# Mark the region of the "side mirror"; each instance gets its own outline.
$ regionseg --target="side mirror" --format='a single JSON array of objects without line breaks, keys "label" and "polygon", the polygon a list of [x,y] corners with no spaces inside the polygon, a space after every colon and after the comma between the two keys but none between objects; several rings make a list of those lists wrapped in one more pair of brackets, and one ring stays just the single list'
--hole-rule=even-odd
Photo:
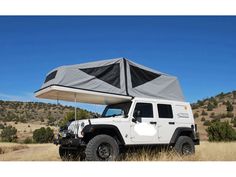
[{"label": "side mirror", "polygon": [[142,117],[141,116],[141,111],[139,110],[135,110],[133,116],[135,119]]},{"label": "side mirror", "polygon": [[137,121],[137,119],[136,118],[132,118],[132,122],[136,123]]},{"label": "side mirror", "polygon": [[100,117],[96,114],[95,113],[94,118],[98,118]]},{"label": "side mirror", "polygon": [[135,110],[133,115],[134,119],[133,117],[132,122],[136,123],[137,121],[141,122],[141,111],[139,110]]}]

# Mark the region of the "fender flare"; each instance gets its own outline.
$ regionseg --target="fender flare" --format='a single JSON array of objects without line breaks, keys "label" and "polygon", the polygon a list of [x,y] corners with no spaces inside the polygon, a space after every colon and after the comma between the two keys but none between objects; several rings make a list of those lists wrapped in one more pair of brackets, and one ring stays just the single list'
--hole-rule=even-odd
[{"label": "fender flare", "polygon": [[[89,134],[91,134],[95,133],[95,135],[100,134],[97,132],[101,132],[101,134],[107,134],[103,132],[112,132],[112,134],[113,134],[118,138],[119,142],[123,145],[125,144],[124,140],[119,130],[116,126],[112,125],[104,124],[94,124],[92,125],[87,125],[83,128],[82,132],[84,135],[84,137]],[[108,134],[109,136],[109,133]]]},{"label": "fender flare", "polygon": [[182,133],[186,133],[186,134],[190,135],[191,138],[194,139],[194,133],[192,128],[186,127],[178,127],[177,129],[176,127],[174,134],[173,133],[172,137],[170,141],[170,144],[175,144],[179,137]]}]

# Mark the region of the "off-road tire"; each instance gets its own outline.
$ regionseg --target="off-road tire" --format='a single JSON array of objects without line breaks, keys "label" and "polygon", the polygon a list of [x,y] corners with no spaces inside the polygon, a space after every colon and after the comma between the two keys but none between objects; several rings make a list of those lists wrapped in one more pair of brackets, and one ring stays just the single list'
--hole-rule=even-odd
[{"label": "off-road tire", "polygon": [[[112,161],[116,160],[119,154],[119,147],[116,140],[112,137],[111,136],[102,134],[103,135],[98,135],[93,138],[89,141],[85,150],[85,160],[90,161]],[[106,155],[108,157],[103,157]],[[104,146],[105,148],[105,153],[104,150]],[[102,152],[102,156],[101,154]],[[110,152],[107,152],[108,151]]]},{"label": "off-road tire", "polygon": [[85,158],[84,151],[81,149],[74,150],[66,149],[60,146],[59,149],[59,154],[63,162],[64,161],[83,161]]},{"label": "off-road tire", "polygon": [[175,144],[174,149],[175,151],[181,155],[190,155],[195,153],[195,148],[193,140],[190,137],[186,136],[180,136]]}]

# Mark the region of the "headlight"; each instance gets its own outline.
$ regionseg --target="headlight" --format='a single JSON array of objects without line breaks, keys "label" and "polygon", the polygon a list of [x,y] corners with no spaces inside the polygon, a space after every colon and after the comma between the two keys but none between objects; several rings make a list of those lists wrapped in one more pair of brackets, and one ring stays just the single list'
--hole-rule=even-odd
[{"label": "headlight", "polygon": [[58,134],[63,138],[65,138],[67,135],[67,131],[62,131]]},{"label": "headlight", "polygon": [[85,125],[84,121],[83,123],[82,121],[80,127],[81,125],[81,129],[83,129]]}]

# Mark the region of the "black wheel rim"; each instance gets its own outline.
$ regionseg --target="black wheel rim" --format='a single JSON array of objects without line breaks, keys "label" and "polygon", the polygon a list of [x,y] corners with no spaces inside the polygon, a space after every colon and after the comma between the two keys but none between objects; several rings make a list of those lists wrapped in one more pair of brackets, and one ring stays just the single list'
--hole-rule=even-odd
[{"label": "black wheel rim", "polygon": [[192,154],[192,146],[188,143],[184,143],[182,146],[182,154],[184,155],[188,155]]},{"label": "black wheel rim", "polygon": [[97,149],[97,153],[98,157],[102,160],[109,160],[112,156],[112,148],[110,144],[106,143],[101,143],[98,147]]}]

